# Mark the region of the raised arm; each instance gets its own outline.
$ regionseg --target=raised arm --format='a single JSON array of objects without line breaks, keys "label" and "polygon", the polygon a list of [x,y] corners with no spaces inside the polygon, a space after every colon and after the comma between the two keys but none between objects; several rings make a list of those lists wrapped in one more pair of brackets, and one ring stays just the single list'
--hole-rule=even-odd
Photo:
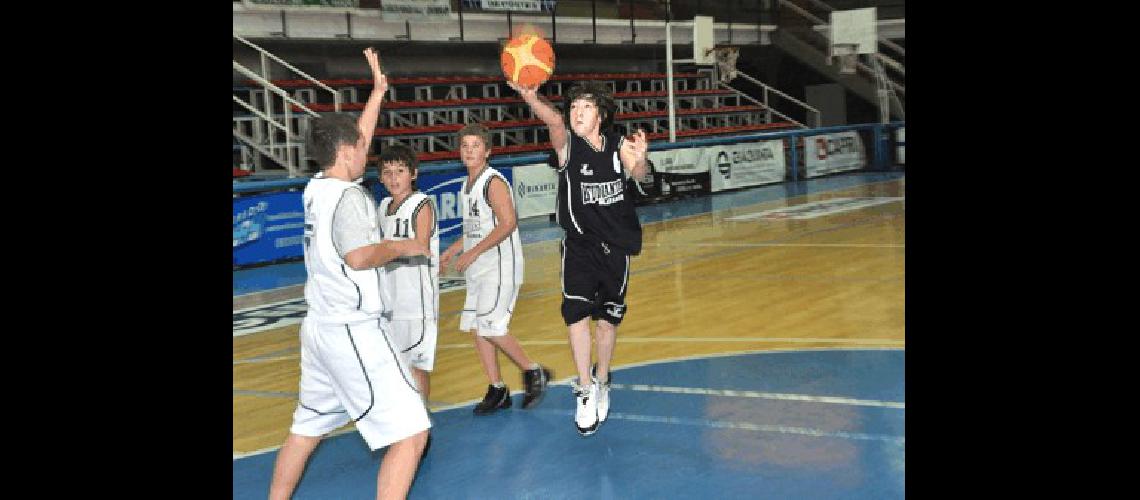
[{"label": "raised arm", "polygon": [[357,155],[366,155],[371,145],[374,136],[382,101],[388,89],[388,84],[385,76],[380,69],[379,57],[374,48],[369,47],[364,50],[364,54],[371,69],[374,81],[374,87],[358,120],[358,126],[364,140],[358,146]]},{"label": "raised arm", "polygon": [[547,126],[553,150],[558,154],[559,165],[565,164],[565,147],[568,139],[567,128],[562,116],[555,108],[544,99],[538,96],[537,87],[533,88],[523,87],[509,81],[506,84],[518,92],[522,98],[531,108],[534,114]]},{"label": "raised arm", "polygon": [[638,128],[633,135],[633,139],[626,138],[619,153],[621,162],[624,168],[635,181],[641,181],[648,172],[647,158],[648,146],[648,140],[644,131]]}]

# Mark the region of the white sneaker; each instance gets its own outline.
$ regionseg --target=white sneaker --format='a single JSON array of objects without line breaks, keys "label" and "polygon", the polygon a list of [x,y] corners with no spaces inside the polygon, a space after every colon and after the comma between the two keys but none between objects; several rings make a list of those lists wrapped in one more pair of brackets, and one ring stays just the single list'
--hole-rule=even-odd
[{"label": "white sneaker", "polygon": [[594,387],[597,387],[597,413],[599,422],[603,422],[607,419],[610,403],[610,387],[609,383],[603,384],[595,382]]},{"label": "white sneaker", "polygon": [[597,406],[598,384],[592,384],[588,387],[583,387],[572,381],[572,388],[576,401],[575,424],[576,428],[580,435],[585,436],[591,435],[597,430],[598,424],[598,410]]},{"label": "white sneaker", "polygon": [[597,403],[598,422],[603,422],[607,420],[610,404],[610,393],[612,378],[604,383],[600,383],[596,375],[597,371],[596,363],[591,370],[591,376],[594,386],[598,388]]}]

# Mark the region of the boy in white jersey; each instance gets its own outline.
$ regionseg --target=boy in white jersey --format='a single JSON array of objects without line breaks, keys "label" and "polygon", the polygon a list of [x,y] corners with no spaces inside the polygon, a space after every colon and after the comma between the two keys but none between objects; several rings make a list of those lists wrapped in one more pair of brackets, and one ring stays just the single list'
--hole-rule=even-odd
[{"label": "boy in white jersey", "polygon": [[474,342],[481,364],[490,383],[484,398],[474,409],[475,415],[483,415],[511,407],[510,391],[502,380],[496,350],[501,349],[523,372],[525,391],[522,408],[529,409],[541,402],[552,373],[549,369],[531,361],[515,337],[509,334],[508,326],[523,278],[524,265],[521,242],[517,228],[517,219],[510,188],[502,174],[488,165],[491,141],[489,129],[480,124],[469,124],[459,131],[460,153],[468,174],[461,187],[460,204],[463,215],[463,233],[441,256],[441,265],[446,266],[455,255],[462,251],[455,264],[456,270],[465,273],[467,295],[460,321],[460,331],[475,331]]},{"label": "boy in white jersey", "polygon": [[301,327],[301,373],[298,402],[289,435],[277,455],[269,499],[289,499],[312,452],[324,435],[352,421],[372,451],[388,446],[377,476],[377,498],[406,498],[430,429],[428,414],[403,361],[390,341],[385,311],[390,310],[385,270],[379,268],[394,258],[429,254],[429,250],[418,240],[381,241],[374,199],[359,185],[387,84],[374,49],[364,51],[376,83],[359,119],[345,114],[331,114],[312,120],[307,145],[310,156],[323,169],[308,182],[302,197],[305,219],[303,243],[307,279],[304,291],[308,309]]},{"label": "boy in white jersey", "polygon": [[378,208],[381,232],[384,239],[398,241],[412,238],[430,248],[430,255],[398,258],[386,264],[393,303],[392,329],[394,342],[407,357],[418,387],[426,404],[429,398],[430,384],[429,372],[433,369],[437,340],[439,247],[438,225],[431,197],[417,190],[414,183],[418,175],[418,160],[414,151],[403,145],[395,144],[385,148],[380,155],[380,178],[390,195],[382,200]]}]

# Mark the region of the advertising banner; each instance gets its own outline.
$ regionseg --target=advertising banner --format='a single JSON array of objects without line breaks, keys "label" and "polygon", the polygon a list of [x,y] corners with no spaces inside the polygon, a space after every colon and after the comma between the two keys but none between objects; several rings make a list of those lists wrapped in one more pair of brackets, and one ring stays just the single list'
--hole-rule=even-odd
[{"label": "advertising banner", "polygon": [[383,0],[380,6],[381,16],[384,20],[442,20],[450,18],[451,10],[450,0]]},{"label": "advertising banner", "polygon": [[635,203],[638,206],[654,202],[660,195],[660,185],[661,177],[656,171],[655,166],[651,160],[649,160],[649,170],[645,177],[636,183],[630,179],[628,185],[633,194]]},{"label": "advertising banner", "polygon": [[665,197],[676,195],[706,193],[710,192],[710,178],[708,161],[706,157],[708,148],[690,148],[664,151],[652,151],[648,153],[649,159],[654,165],[654,172],[660,196]]},{"label": "advertising banner", "polygon": [[811,178],[843,171],[857,170],[866,166],[866,158],[861,138],[856,131],[848,131],[833,134],[809,136],[805,138],[805,159],[806,177]]},{"label": "advertising banner", "polygon": [[705,148],[712,162],[710,166],[711,191],[715,192],[730,189],[781,182],[785,176],[785,163],[784,146],[782,140],[767,141],[717,146]]},{"label": "advertising banner", "polygon": [[508,170],[512,171],[514,196],[519,219],[540,215],[553,214],[556,209],[556,201],[558,178],[556,171],[545,163],[513,167]]},{"label": "advertising banner", "polygon": [[345,7],[359,7],[359,0],[251,0],[251,3],[257,4],[272,5],[305,6]]},{"label": "advertising banner", "polygon": [[465,8],[481,8],[484,10],[495,11],[536,12],[553,12],[557,0],[463,0]]},{"label": "advertising banner", "polygon": [[301,257],[304,216],[302,209],[302,193],[298,191],[258,195],[240,198],[233,200],[233,265],[239,266],[282,259]]}]

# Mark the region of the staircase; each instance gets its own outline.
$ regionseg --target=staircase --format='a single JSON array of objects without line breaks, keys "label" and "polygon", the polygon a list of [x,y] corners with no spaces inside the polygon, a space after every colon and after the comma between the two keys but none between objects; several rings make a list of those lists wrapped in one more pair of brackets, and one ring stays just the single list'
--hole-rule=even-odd
[{"label": "staircase", "polygon": [[[243,43],[258,52],[260,56],[260,72],[256,72],[233,60],[233,71],[251,83],[249,87],[235,88],[233,98],[235,105],[233,119],[233,136],[239,143],[244,155],[253,156],[252,173],[283,169],[290,178],[304,175],[306,158],[304,140],[309,118],[319,115],[301,101],[303,94],[299,93],[293,95],[270,82],[270,60],[277,63],[303,78],[312,82],[313,86],[332,93],[334,111],[340,111],[341,94],[265,50],[237,35],[233,35],[234,39]],[[273,165],[266,165],[264,159],[272,160]],[[293,114],[294,107],[300,110],[300,114]],[[308,95],[311,102],[314,98],[311,90]],[[259,154],[248,154],[249,149]]]},{"label": "staircase", "polygon": [[[882,123],[894,118],[904,120],[905,68],[901,61],[905,59],[905,49],[882,36],[879,37],[880,53],[861,57],[871,63],[858,62],[856,74],[841,74],[838,67],[829,56],[830,43],[827,17],[833,8],[820,0],[778,0],[780,5],[780,28],[772,36],[773,45],[822,74],[826,75],[858,96],[878,106],[880,110]],[[823,18],[812,12],[822,12]]]}]

